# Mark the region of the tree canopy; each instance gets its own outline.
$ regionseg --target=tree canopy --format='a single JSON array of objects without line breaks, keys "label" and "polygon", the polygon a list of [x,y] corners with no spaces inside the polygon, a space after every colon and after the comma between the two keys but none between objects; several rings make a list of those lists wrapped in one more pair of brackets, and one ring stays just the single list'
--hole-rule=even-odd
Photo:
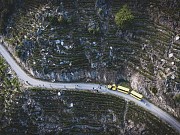
[{"label": "tree canopy", "polygon": [[129,6],[125,5],[116,13],[115,18],[115,23],[116,23],[118,27],[123,28],[128,24],[134,19],[134,17],[131,11],[128,7]]}]

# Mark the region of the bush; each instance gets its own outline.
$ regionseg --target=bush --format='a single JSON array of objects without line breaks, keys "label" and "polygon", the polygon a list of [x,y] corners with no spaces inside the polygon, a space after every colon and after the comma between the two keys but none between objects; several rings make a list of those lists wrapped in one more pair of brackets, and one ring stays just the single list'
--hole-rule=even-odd
[{"label": "bush", "polygon": [[91,21],[90,23],[89,21],[88,28],[88,32],[94,34],[99,34],[100,30],[99,24],[93,21]]},{"label": "bush", "polygon": [[50,16],[47,17],[47,18],[49,22],[53,25],[57,25],[58,23],[58,18],[52,15]]},{"label": "bush", "polygon": [[151,88],[151,91],[156,95],[158,91],[156,87],[152,87],[154,88]]},{"label": "bush", "polygon": [[180,94],[176,94],[174,97],[174,99],[176,102],[180,104]]},{"label": "bush", "polygon": [[119,13],[116,13],[115,18],[115,23],[119,26],[117,27],[123,28],[134,19],[134,17],[131,12],[131,10],[127,7],[129,6],[125,5],[117,12]]},{"label": "bush", "polygon": [[63,16],[59,16],[58,19],[59,24],[60,23],[64,23],[65,19]]}]

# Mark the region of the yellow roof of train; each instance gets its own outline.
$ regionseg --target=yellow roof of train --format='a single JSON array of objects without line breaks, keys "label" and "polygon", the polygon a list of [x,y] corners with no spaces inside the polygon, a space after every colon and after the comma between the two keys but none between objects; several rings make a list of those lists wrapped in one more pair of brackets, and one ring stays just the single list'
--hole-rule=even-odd
[{"label": "yellow roof of train", "polygon": [[129,91],[131,89],[118,85],[118,87],[116,88],[121,89],[127,91]]},{"label": "yellow roof of train", "polygon": [[135,95],[140,98],[142,98],[144,96],[140,94],[133,90],[132,89],[131,94]]}]

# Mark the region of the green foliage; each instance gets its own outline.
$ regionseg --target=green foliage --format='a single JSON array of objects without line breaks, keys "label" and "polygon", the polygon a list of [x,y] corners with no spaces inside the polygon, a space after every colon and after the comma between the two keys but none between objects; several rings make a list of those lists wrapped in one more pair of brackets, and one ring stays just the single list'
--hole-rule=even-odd
[{"label": "green foliage", "polygon": [[122,82],[119,83],[119,84],[124,87],[131,88],[130,82],[126,81]]},{"label": "green foliage", "polygon": [[46,19],[53,25],[56,25],[58,23],[59,19],[57,17],[50,15],[52,16],[48,16]]},{"label": "green foliage", "polygon": [[64,17],[63,16],[59,16],[58,18],[58,22],[61,23],[64,21]]},{"label": "green foliage", "polygon": [[98,14],[102,14],[103,12],[102,8],[99,8],[98,10]]},{"label": "green foliage", "polygon": [[[13,77],[8,77],[8,67],[5,63],[4,59],[1,56],[0,58],[0,101],[1,103],[0,107],[2,107],[3,108],[1,112],[2,112],[7,109],[7,108],[10,104],[11,103],[11,99],[13,96],[14,95],[19,91],[20,91],[20,85],[18,79],[19,78]],[[0,113],[0,117],[1,119],[1,115]]]},{"label": "green foliage", "polygon": [[116,12],[115,19],[115,23],[119,26],[117,27],[124,28],[125,26],[126,25],[131,22],[134,18],[133,14],[132,14],[130,9],[129,9],[127,5],[124,5],[118,12],[117,14]]},{"label": "green foliage", "polygon": [[12,77],[14,78],[8,78],[8,73],[7,75],[8,71],[8,67],[5,63],[4,59],[1,57],[0,58],[0,83],[2,83],[2,87],[3,85],[2,90],[1,92],[6,89],[7,91],[8,89],[12,91],[13,90],[17,88],[19,91],[19,83],[18,78],[14,77],[16,78]]},{"label": "green foliage", "polygon": [[152,90],[151,91],[155,94],[159,91],[156,89],[158,88],[154,87],[150,89]]},{"label": "green foliage", "polygon": [[53,25],[57,25],[61,24],[65,25],[63,24],[68,24],[73,22],[73,18],[72,17],[68,18],[66,18],[66,17],[62,15],[57,17],[58,16],[51,16],[53,15],[49,16],[45,19],[48,21]]},{"label": "green foliage", "polygon": [[176,94],[174,97],[174,99],[176,102],[180,104],[180,94]]},{"label": "green foliage", "polygon": [[73,22],[74,20],[73,19],[75,18],[71,17],[69,18],[65,21],[69,24]]},{"label": "green foliage", "polygon": [[89,29],[88,27],[88,32],[94,34],[98,34],[100,32],[100,28],[99,27],[95,27],[95,28],[90,27]]}]

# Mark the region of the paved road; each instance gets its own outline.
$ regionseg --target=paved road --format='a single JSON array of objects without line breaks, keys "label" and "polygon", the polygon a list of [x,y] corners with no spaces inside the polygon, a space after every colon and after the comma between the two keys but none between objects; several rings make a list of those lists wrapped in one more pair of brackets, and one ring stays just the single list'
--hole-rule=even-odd
[{"label": "paved road", "polygon": [[129,95],[124,94],[116,91],[108,90],[105,86],[105,85],[92,84],[88,83],[55,83],[43,81],[36,79],[33,78],[27,75],[25,71],[21,69],[21,68],[11,56],[9,53],[1,43],[0,45],[0,52],[5,59],[16,73],[18,77],[21,81],[23,81],[29,85],[29,86],[47,88],[52,88],[70,90],[70,89],[85,90],[97,91],[97,90],[102,93],[112,94],[117,96],[122,97],[126,99],[134,102],[138,105],[144,108],[156,116],[160,118],[168,123],[175,129],[180,133],[180,123],[174,118],[159,108],[154,105],[150,103],[146,100],[139,101],[135,99]]}]

